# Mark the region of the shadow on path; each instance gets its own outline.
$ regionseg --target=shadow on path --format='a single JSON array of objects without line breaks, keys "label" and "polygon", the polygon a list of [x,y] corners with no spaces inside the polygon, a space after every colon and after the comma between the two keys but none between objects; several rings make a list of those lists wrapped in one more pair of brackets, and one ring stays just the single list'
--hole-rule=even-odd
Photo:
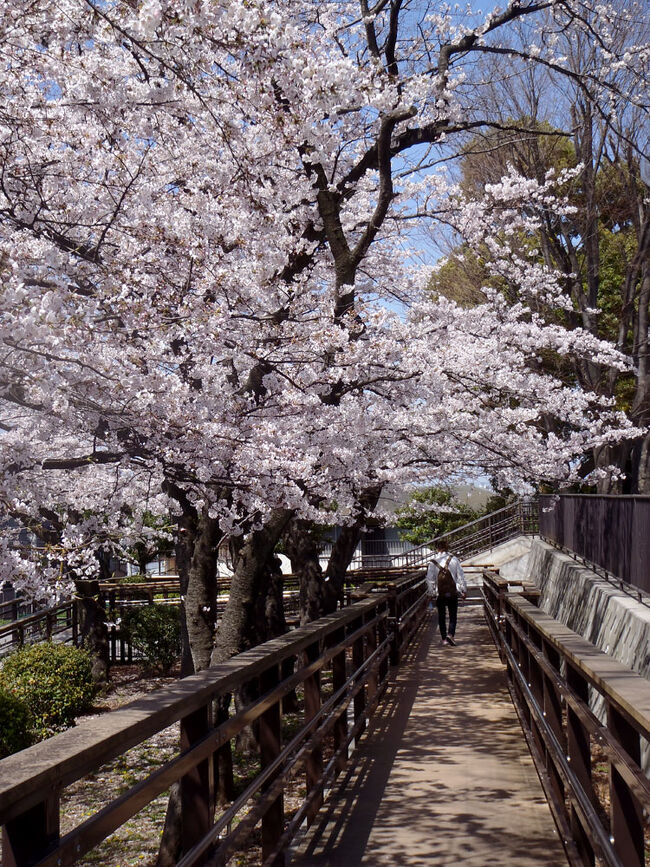
[{"label": "shadow on path", "polygon": [[507,691],[505,675],[479,608],[464,608],[459,616],[459,647],[440,647],[433,622],[426,627],[415,656],[401,668],[360,746],[357,762],[338,780],[316,822],[295,845],[289,862],[297,867],[375,865],[495,865],[524,867],[567,864],[566,859]]}]

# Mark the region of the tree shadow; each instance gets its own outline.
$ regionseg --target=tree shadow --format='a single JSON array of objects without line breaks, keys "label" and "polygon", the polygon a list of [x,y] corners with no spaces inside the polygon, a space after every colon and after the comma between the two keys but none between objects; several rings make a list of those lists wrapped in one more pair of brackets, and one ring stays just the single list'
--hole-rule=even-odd
[{"label": "tree shadow", "polygon": [[457,647],[439,647],[435,620],[428,624],[414,658],[400,668],[360,746],[356,762],[334,785],[327,803],[308,832],[295,844],[290,863],[302,867],[409,864],[528,865],[566,865],[566,860],[509,697],[504,671],[479,610],[467,609],[460,613]]}]

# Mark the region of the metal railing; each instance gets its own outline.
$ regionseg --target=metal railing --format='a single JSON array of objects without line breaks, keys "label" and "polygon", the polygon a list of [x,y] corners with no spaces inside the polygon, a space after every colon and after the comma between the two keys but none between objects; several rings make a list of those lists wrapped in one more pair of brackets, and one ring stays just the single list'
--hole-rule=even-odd
[{"label": "metal railing", "polygon": [[650,495],[620,496],[569,494],[540,497],[539,527],[541,536],[548,541],[577,554],[630,585],[650,593]]},{"label": "metal railing", "polygon": [[439,536],[426,543],[393,557],[391,563],[395,567],[424,565],[435,553],[439,544],[462,560],[466,559],[522,534],[532,535],[538,533],[538,501],[519,501]]},{"label": "metal railing", "polygon": [[[595,647],[517,593],[509,593],[507,583],[497,577],[486,582],[485,603],[486,618],[508,670],[512,696],[571,865],[601,864],[610,867],[642,867],[646,862],[644,831],[645,817],[650,809],[650,781],[641,768],[641,744],[650,738],[650,683]],[[607,775],[602,774],[597,786],[593,770],[599,763],[607,765]],[[604,708],[602,721],[592,710],[597,702]]]},{"label": "metal railing", "polygon": [[[399,664],[403,650],[413,639],[425,618],[428,599],[423,570],[386,585],[363,601],[236,656],[227,662],[177,682],[104,717],[90,720],[0,762],[0,824],[3,828],[3,858],[16,867],[37,864],[43,867],[72,865],[178,780],[183,821],[183,854],[178,864],[221,863],[245,841],[254,827],[261,825],[262,860],[265,865],[276,864],[302,820],[313,821],[330,783],[343,768],[380,701],[388,681],[390,663]],[[178,753],[64,836],[60,835],[60,796],[62,789],[178,721],[181,727]],[[258,737],[260,769],[235,801],[221,811],[216,806],[214,763],[220,750],[245,727],[255,723]],[[301,727],[282,744],[283,699],[300,686],[305,697]],[[306,793],[295,813],[285,822],[283,794],[289,778],[299,773],[306,779]],[[242,695],[256,696],[224,722],[215,712],[216,702],[240,690]],[[327,668],[331,673],[331,693],[322,690],[321,673]]]}]

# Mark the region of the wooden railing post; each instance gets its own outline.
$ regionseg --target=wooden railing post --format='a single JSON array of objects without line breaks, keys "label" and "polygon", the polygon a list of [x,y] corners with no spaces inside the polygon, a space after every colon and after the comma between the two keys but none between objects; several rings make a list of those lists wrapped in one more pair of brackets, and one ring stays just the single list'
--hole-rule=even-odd
[{"label": "wooden railing post", "polygon": [[[304,704],[305,722],[309,721],[319,712],[321,705],[321,683],[320,670],[305,679],[304,684]],[[323,758],[322,747],[319,745],[310,752],[306,762],[306,785],[308,794],[321,782],[323,768]],[[308,825],[313,822],[323,802],[322,792],[311,802],[307,815]],[[320,652],[319,642],[315,642],[306,649],[305,656],[307,663],[318,659]]]},{"label": "wooden railing post", "polygon": [[[611,832],[613,845],[622,863],[629,867],[644,867],[644,831],[643,810],[616,768],[610,762],[610,802]],[[640,764],[640,736],[633,726],[613,707],[608,702],[607,711],[607,721],[609,730],[623,749],[636,764]]]},{"label": "wooden railing post", "polygon": [[110,663],[116,663],[118,659],[117,650],[117,629],[115,622],[117,619],[117,611],[116,592],[114,588],[108,591],[108,612],[113,622],[113,624],[110,629],[109,637]]},{"label": "wooden railing post", "polygon": [[[536,658],[532,653],[528,653],[528,680],[530,687],[539,707],[543,709],[544,703],[544,682],[543,671]],[[546,749],[543,736],[533,715],[531,718],[533,737],[538,749],[546,762]],[[542,638],[533,627],[529,627],[529,638],[540,652],[542,648]]]},{"label": "wooden railing post", "polygon": [[52,639],[53,629],[53,622],[56,616],[56,614],[50,611],[48,611],[45,616],[45,630],[46,640],[50,641]]},{"label": "wooden railing post", "polygon": [[[260,716],[259,727],[260,759],[262,770],[274,761],[280,753],[282,737],[281,730],[281,700],[278,700]],[[264,814],[262,821],[262,859],[264,863],[278,845],[284,826],[284,803],[283,794],[281,792]],[[279,671],[278,666],[273,666],[260,676],[260,689],[263,694],[274,688],[279,683]],[[280,853],[272,861],[273,867],[283,867],[285,862],[284,853]],[[272,779],[265,784],[262,791],[267,790],[274,780]]]},{"label": "wooden railing post", "polygon": [[[354,720],[355,724],[360,723],[359,731],[357,737],[362,733],[365,727],[364,718],[366,703],[366,692],[365,685],[362,685],[355,695],[354,700]],[[356,672],[363,664],[364,658],[364,645],[365,641],[364,636],[360,636],[353,642],[352,653],[352,658],[353,668]],[[361,618],[353,621],[350,625],[350,630],[355,631],[362,626]]]},{"label": "wooden railing post", "polygon": [[[383,611],[384,616],[379,620],[377,637],[380,644],[386,641],[388,633],[387,606],[384,602]],[[387,680],[389,671],[388,657],[386,656],[382,661],[379,670],[379,679],[382,684]]]},{"label": "wooden railing post", "polygon": [[8,822],[3,828],[3,855],[2,864],[6,867],[26,867],[44,857],[50,849],[58,844],[60,832],[59,796],[57,792],[48,799],[39,803],[16,818]]},{"label": "wooden railing post", "polygon": [[[366,660],[372,655],[377,648],[377,627],[375,622],[371,627],[366,634]],[[378,673],[376,669],[368,672],[368,683],[367,692],[368,704],[372,703],[376,695],[378,687]],[[376,615],[376,608],[366,614],[367,620],[373,620]]]},{"label": "wooden railing post", "polygon": [[399,665],[401,646],[401,638],[399,628],[399,616],[400,618],[399,602],[397,596],[397,590],[395,584],[391,583],[388,587],[389,596],[388,600],[389,612],[389,627],[391,631],[391,640],[390,661],[391,665],[395,666]]},{"label": "wooden railing post", "polygon": [[[561,698],[555,682],[548,674],[544,674],[544,712],[549,725],[566,754],[566,740],[563,728]],[[546,767],[556,799],[558,804],[565,805],[565,789],[564,784],[555,764],[547,752]],[[549,643],[544,641],[544,654],[559,677],[561,660],[559,652]]]},{"label": "wooden railing post", "polygon": [[[567,706],[567,754],[573,772],[578,779],[582,789],[587,793],[593,802],[595,798],[593,790],[591,768],[590,736],[580,719],[570,706]],[[573,836],[584,865],[593,865],[595,861],[593,849],[575,809],[572,805],[570,819]],[[587,681],[577,669],[567,661],[566,666],[566,677],[567,683],[580,699],[587,703],[589,698]]]},{"label": "wooden railing post", "polygon": [[79,646],[79,619],[78,600],[73,598],[71,602],[71,616],[72,638],[73,646]]},{"label": "wooden railing post", "polygon": [[[345,768],[349,751],[342,746],[346,743],[348,730],[347,717],[347,709],[340,713],[334,725],[333,734],[334,748],[335,752],[341,750],[341,754],[336,762],[337,774]],[[347,679],[346,668],[346,657],[345,648],[332,658],[332,670],[333,690],[334,694],[345,685]],[[342,642],[345,637],[345,629],[338,629],[328,637],[328,645],[333,646]]]},{"label": "wooden railing post", "polygon": [[[188,851],[208,833],[213,821],[213,773],[210,760],[205,759],[180,778],[180,789],[182,820],[182,835],[183,851]],[[181,751],[187,750],[208,734],[210,729],[208,707],[204,706],[180,720],[180,741]]]}]

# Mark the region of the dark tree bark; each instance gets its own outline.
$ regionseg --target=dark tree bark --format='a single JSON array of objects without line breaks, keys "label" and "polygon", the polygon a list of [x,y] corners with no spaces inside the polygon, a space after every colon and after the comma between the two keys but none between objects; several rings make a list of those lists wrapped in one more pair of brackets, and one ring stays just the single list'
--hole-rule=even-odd
[{"label": "dark tree bark", "polygon": [[284,580],[279,557],[273,555],[269,560],[267,567],[266,592],[260,612],[260,619],[258,623],[258,634],[264,637],[260,640],[269,640],[284,634],[288,631],[284,608],[283,596]]},{"label": "dark tree bark", "polygon": [[381,491],[381,486],[375,486],[363,492],[359,498],[356,519],[353,524],[343,527],[333,546],[325,573],[321,568],[318,556],[319,546],[316,527],[308,521],[293,520],[285,532],[284,539],[287,553],[291,560],[293,570],[300,578],[300,615],[301,625],[335,611],[338,606],[343,607],[345,577],[370,512],[376,507]]},{"label": "dark tree bark", "polygon": [[181,679],[194,673],[194,666],[190,643],[190,637],[187,625],[186,609],[185,602],[189,580],[190,566],[193,553],[196,534],[196,513],[192,510],[187,510],[178,518],[175,552],[176,564],[179,577],[180,591],[181,661]]},{"label": "dark tree bark", "polygon": [[183,490],[168,482],[166,489],[178,502],[182,510],[177,525],[176,557],[181,593],[181,617],[183,646],[182,677],[209,667],[216,626],[217,558],[220,533],[218,522],[210,517],[206,508],[200,515]]},{"label": "dark tree bark", "polygon": [[[181,678],[209,667],[216,623],[217,565],[217,547],[219,539],[219,525],[205,511],[200,515],[182,490],[170,485],[168,490],[180,504],[182,510],[178,523],[176,558],[181,594]],[[175,783],[171,789],[156,867],[171,867],[176,864],[181,854],[182,830],[182,818],[179,783]],[[219,784],[224,796],[232,797],[232,761],[224,758],[219,764]],[[225,713],[227,719],[227,703]]]},{"label": "dark tree bark", "polygon": [[192,555],[189,562],[184,604],[187,629],[194,670],[197,672],[209,667],[214,640],[216,623],[217,573],[217,550],[220,534],[218,522],[204,513],[196,519],[196,531]]},{"label": "dark tree bark", "polygon": [[260,597],[265,599],[267,594],[267,584],[269,577],[269,561],[274,551],[275,547],[292,515],[292,511],[285,509],[276,509],[261,529],[250,532],[246,538],[239,552],[231,582],[229,601],[217,629],[211,664],[222,662],[258,643],[258,632],[257,601]]},{"label": "dark tree bark", "polygon": [[93,657],[92,668],[92,678],[97,683],[105,683],[108,679],[110,659],[109,652],[108,630],[106,622],[106,611],[100,597],[100,584],[98,579],[76,579],[75,584],[80,621],[80,639],[83,645],[89,650]]},{"label": "dark tree bark", "polygon": [[[237,550],[228,603],[217,629],[216,638],[211,660],[212,665],[222,662],[264,640],[267,628],[261,629],[260,624],[265,608],[272,571],[269,567],[275,547],[292,515],[291,510],[279,509],[274,511],[261,529],[250,532]],[[256,686],[252,684],[244,686],[235,697],[237,707],[256,697]],[[230,750],[227,745],[218,756],[218,776],[220,783],[225,779]],[[237,739],[241,749],[249,749],[255,746],[255,736],[253,730],[248,730]],[[219,703],[218,713],[224,716],[230,700],[229,696]]]},{"label": "dark tree bark", "polygon": [[319,562],[319,545],[315,535],[315,527],[311,522],[295,519],[286,528],[283,539],[286,551],[292,565],[292,571],[298,576],[299,584],[299,602],[300,620],[301,626],[318,618],[324,613],[326,606],[326,590],[323,572]]}]

